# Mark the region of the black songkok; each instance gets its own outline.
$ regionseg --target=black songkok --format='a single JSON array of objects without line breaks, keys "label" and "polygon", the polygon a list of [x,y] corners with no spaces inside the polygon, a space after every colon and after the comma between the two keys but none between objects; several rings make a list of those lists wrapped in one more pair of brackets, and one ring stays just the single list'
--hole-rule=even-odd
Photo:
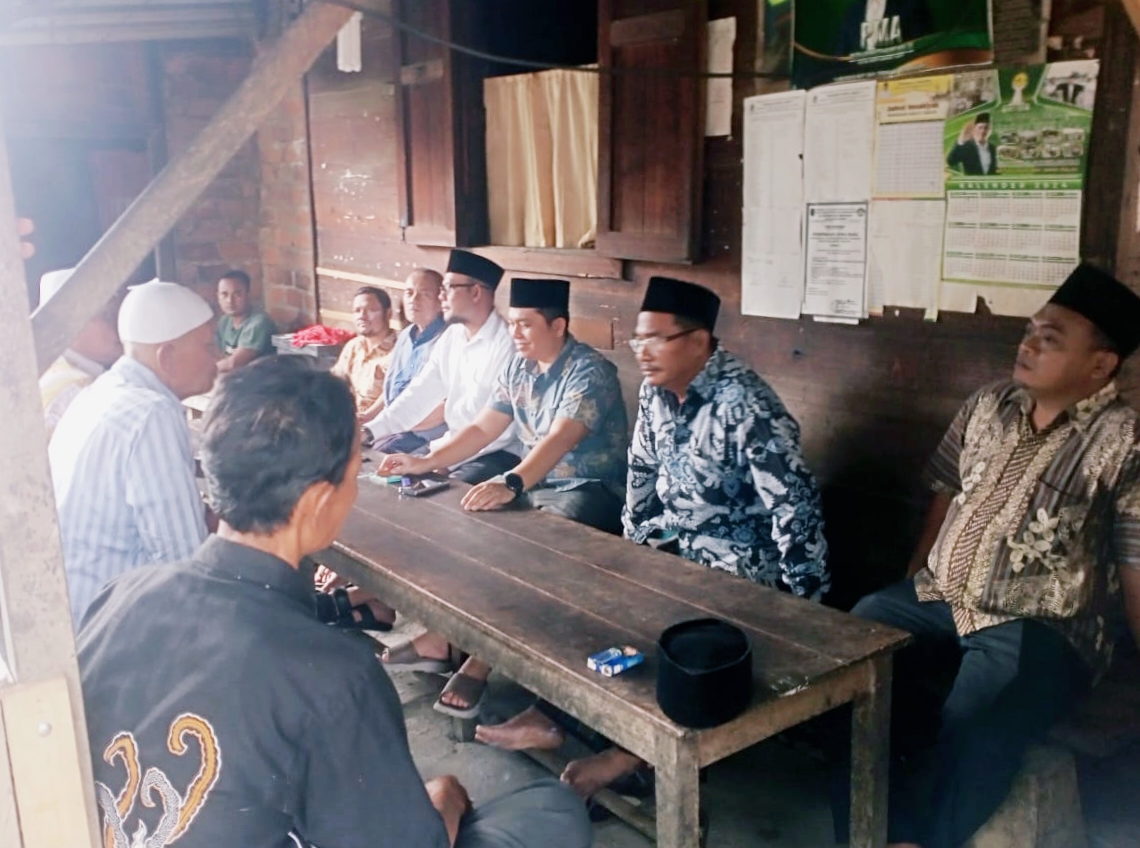
[{"label": "black songkok", "polygon": [[1107,336],[1122,359],[1132,354],[1140,344],[1140,297],[1116,278],[1088,264],[1080,264],[1051,297],[1049,302],[1069,309],[1085,317],[1095,325]]},{"label": "black songkok", "polygon": [[514,278],[511,283],[509,306],[517,308],[550,309],[568,312],[570,281],[559,279],[530,279]]},{"label": "black songkok", "polygon": [[720,306],[720,298],[710,290],[700,285],[666,277],[656,276],[650,278],[640,311],[666,313],[688,319],[695,322],[710,332],[714,330]]},{"label": "black songkok", "polygon": [[504,273],[503,269],[495,262],[473,253],[461,250],[451,250],[446,272],[464,275],[474,279],[493,290],[497,287]]}]

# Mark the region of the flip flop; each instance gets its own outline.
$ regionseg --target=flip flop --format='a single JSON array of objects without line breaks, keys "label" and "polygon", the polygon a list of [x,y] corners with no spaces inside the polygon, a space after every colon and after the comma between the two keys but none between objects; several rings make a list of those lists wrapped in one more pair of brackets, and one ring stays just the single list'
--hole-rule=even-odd
[{"label": "flip flop", "polygon": [[451,672],[451,664],[445,660],[423,657],[417,652],[413,641],[408,641],[394,648],[388,648],[388,661],[381,660],[381,664],[391,672],[416,672],[444,674]]},{"label": "flip flop", "polygon": [[316,592],[317,613],[322,622],[348,630],[362,630],[386,632],[392,629],[392,623],[377,618],[367,602],[353,606],[350,601],[347,588],[341,587],[328,593]]},{"label": "flip flop", "polygon": [[[456,672],[449,680],[433,705],[433,709],[441,713],[460,719],[470,719],[478,716],[487,685],[487,681],[475,678],[461,672]],[[443,696],[449,693],[455,694],[467,702],[470,706],[466,708],[455,707],[443,702]]]}]

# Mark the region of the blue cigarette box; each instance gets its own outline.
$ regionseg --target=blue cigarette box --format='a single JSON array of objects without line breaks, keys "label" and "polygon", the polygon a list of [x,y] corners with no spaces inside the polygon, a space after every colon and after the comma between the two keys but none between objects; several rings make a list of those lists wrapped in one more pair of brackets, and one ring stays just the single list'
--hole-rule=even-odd
[{"label": "blue cigarette box", "polygon": [[604,676],[611,677],[643,663],[645,658],[643,653],[631,646],[609,648],[592,655],[587,659],[587,666],[590,670],[600,673]]}]

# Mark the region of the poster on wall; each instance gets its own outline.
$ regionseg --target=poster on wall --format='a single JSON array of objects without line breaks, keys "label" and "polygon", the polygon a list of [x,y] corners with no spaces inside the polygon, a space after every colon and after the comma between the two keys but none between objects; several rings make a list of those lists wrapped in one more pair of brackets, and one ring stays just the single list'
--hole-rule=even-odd
[{"label": "poster on wall", "polygon": [[910,199],[943,197],[945,189],[945,168],[942,147],[945,120],[949,112],[951,92],[954,78],[951,74],[879,82],[876,103],[876,131],[873,194],[876,198]]},{"label": "poster on wall", "polygon": [[947,209],[943,264],[943,307],[972,311],[978,284],[1022,290],[1003,292],[999,299],[1005,313],[1022,314],[1038,305],[1043,293],[1059,285],[1079,260],[1080,220],[1098,67],[1096,59],[1029,66],[1020,66],[956,75],[944,140]]},{"label": "poster on wall", "polygon": [[990,26],[989,0],[812,0],[795,4],[792,79],[796,87],[809,87],[840,78],[874,75],[890,71],[914,72],[933,68],[990,63],[994,57]]}]

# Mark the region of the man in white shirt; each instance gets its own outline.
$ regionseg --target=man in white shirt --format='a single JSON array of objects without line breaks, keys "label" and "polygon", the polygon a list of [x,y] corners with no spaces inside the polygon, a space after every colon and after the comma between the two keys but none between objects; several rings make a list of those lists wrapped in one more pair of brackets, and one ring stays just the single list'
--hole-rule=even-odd
[{"label": "man in white shirt", "polygon": [[[123,354],[116,326],[116,317],[120,299],[117,295],[93,318],[79,332],[64,352],[40,377],[39,385],[47,432],[49,438],[68,407],[80,392],[90,384]],[[40,306],[48,302],[71,276],[75,268],[47,272],[40,280]]]},{"label": "man in white shirt", "polygon": [[[503,274],[503,268],[486,258],[461,250],[452,250],[440,294],[444,318],[450,326],[440,337],[427,363],[419,374],[396,399],[365,427],[374,439],[413,430],[443,401],[447,432],[429,445],[430,450],[437,450],[470,425],[487,404],[499,376],[504,370],[515,350],[508,325],[494,309],[494,294]],[[522,450],[513,424],[472,459],[453,468],[451,477],[476,484],[509,471],[519,463]]]},{"label": "man in white shirt", "polygon": [[212,309],[206,301],[182,285],[155,280],[134,288],[123,301],[117,324],[126,354],[76,398],[63,416],[50,442],[49,456],[58,511],[73,621],[77,627],[91,601],[106,582],[137,566],[189,559],[207,535],[204,506],[195,480],[189,430],[180,400],[210,390],[216,373]]}]

